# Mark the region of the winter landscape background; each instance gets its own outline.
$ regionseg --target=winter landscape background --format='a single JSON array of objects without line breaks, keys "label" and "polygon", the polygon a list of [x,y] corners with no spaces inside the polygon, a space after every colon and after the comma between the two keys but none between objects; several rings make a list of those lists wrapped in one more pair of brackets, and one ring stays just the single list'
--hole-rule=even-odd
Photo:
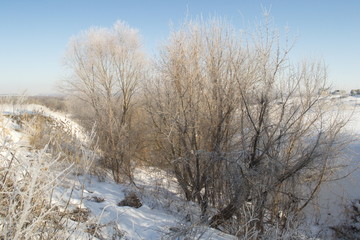
[{"label": "winter landscape background", "polygon": [[357,1],[338,2],[318,1],[285,2],[273,1],[205,1],[187,2],[143,1],[127,3],[116,1],[97,2],[80,0],[76,2],[16,1],[0,4],[0,184],[0,239],[291,239],[360,239],[360,127],[359,46],[357,41],[360,5]]}]

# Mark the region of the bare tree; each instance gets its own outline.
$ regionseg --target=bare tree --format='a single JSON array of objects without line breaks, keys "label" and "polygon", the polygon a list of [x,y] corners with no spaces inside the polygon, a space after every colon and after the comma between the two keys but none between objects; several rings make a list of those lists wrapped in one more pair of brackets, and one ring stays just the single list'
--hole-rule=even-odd
[{"label": "bare tree", "polygon": [[157,147],[164,162],[171,167],[188,200],[195,200],[201,205],[204,216],[210,200],[215,203],[215,193],[208,190],[219,187],[215,180],[218,169],[223,167],[222,153],[231,151],[236,130],[236,126],[232,124],[238,101],[238,96],[236,92],[236,79],[234,74],[236,70],[233,63],[241,60],[240,50],[234,39],[230,38],[231,30],[228,26],[224,26],[215,21],[210,25],[189,23],[188,27],[172,34],[168,44],[164,48],[158,63],[159,75],[149,90],[149,104],[148,109],[154,124]]},{"label": "bare tree", "polygon": [[[170,168],[178,180],[187,200],[197,201],[201,206],[203,217],[214,228],[232,219],[235,214],[239,226],[250,220],[240,211],[245,204],[253,205],[255,220],[251,222],[252,227],[261,233],[267,223],[286,221],[286,216],[296,213],[307,204],[318,188],[327,169],[327,165],[339,143],[337,138],[344,124],[343,120],[334,118],[332,122],[325,116],[326,102],[321,100],[317,90],[326,87],[326,70],[322,63],[305,63],[294,66],[289,63],[288,55],[292,46],[281,47],[278,31],[272,29],[270,21],[258,26],[253,34],[240,35],[228,25],[219,20],[186,22],[181,29],[172,33],[167,44],[163,46],[157,65],[158,74],[148,89],[148,111],[151,118],[156,143],[153,149],[155,158],[162,159],[164,166]],[[207,210],[209,205],[218,209],[218,213],[208,219]],[[302,184],[311,183],[310,190],[306,191]]]},{"label": "bare tree", "polygon": [[137,31],[131,28],[122,22],[117,22],[111,29],[101,28],[92,28],[73,38],[70,42],[65,60],[66,65],[70,70],[72,74],[67,83],[66,89],[87,103],[92,109],[93,123],[96,123],[97,134],[99,138],[99,143],[103,152],[105,165],[111,169],[115,180],[119,182],[124,174],[131,178],[131,171],[132,165],[131,161],[139,144],[134,141],[136,133],[131,133],[133,127],[132,122],[132,118],[134,113],[135,97],[139,83],[144,78],[145,60]]}]

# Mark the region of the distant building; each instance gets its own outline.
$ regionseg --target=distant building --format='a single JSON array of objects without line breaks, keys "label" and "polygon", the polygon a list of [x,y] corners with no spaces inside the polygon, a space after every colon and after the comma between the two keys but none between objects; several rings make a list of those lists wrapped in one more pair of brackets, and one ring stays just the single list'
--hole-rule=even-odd
[{"label": "distant building", "polygon": [[336,90],[332,92],[332,95],[346,95],[346,91],[344,90]]},{"label": "distant building", "polygon": [[352,96],[356,95],[360,95],[360,89],[354,89],[350,91],[350,95]]}]

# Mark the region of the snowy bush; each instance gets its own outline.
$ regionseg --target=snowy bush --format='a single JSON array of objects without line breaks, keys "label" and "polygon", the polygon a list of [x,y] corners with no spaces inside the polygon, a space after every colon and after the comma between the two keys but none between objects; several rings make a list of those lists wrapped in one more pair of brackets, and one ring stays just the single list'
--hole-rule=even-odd
[{"label": "snowy bush", "polygon": [[66,169],[56,174],[52,171],[58,159],[53,159],[46,153],[47,149],[45,148],[37,152],[24,154],[25,152],[16,145],[12,146],[4,143],[1,147],[0,161],[1,165],[0,172],[0,239],[9,239],[13,240],[20,239],[54,239],[61,238],[62,228],[57,206],[51,204],[53,190],[59,182],[60,178],[68,171]]},{"label": "snowy bush", "polygon": [[68,222],[79,215],[83,218],[84,213],[72,211],[69,215],[68,203],[73,196],[68,196],[63,205],[55,196],[59,194],[59,188],[64,182],[70,172],[82,173],[89,172],[97,154],[88,148],[86,143],[90,144],[91,138],[87,143],[77,138],[71,130],[71,126],[52,117],[38,112],[27,113],[13,112],[0,117],[1,142],[0,149],[0,239],[63,239],[74,234],[78,227],[69,227]]}]

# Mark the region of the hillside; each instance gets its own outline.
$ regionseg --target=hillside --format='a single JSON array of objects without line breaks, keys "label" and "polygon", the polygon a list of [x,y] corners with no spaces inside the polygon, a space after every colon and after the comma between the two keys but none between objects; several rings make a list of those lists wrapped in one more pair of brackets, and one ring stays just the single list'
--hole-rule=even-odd
[{"label": "hillside", "polygon": [[[1,164],[0,177],[8,175],[14,177],[9,181],[18,181],[19,186],[8,187],[2,186],[0,231],[2,239],[17,239],[24,235],[28,239],[42,239],[42,237],[56,239],[172,239],[184,236],[196,239],[235,239],[233,237],[202,225],[193,225],[197,220],[198,207],[181,199],[177,192],[178,187],[175,180],[160,170],[142,168],[137,170],[135,180],[136,185],[122,184],[117,184],[109,178],[107,172],[98,173],[90,169],[96,159],[96,153],[86,148],[90,138],[83,131],[81,127],[61,113],[56,113],[42,106],[36,105],[1,105],[2,113],[0,117],[1,139]],[[80,158],[76,163],[68,161],[60,155],[55,158],[52,152],[54,147],[52,142],[40,150],[31,144],[37,122],[42,118],[47,118],[46,123],[62,128],[64,136],[71,135],[82,151]],[[129,194],[134,194],[140,199],[142,206],[138,208],[117,205]],[[16,187],[23,188],[20,192],[22,199],[12,199],[12,195],[5,195],[4,190],[16,191]],[[18,229],[19,235],[12,235],[14,229]],[[20,210],[17,206],[29,204]],[[31,181],[30,185],[24,181]],[[13,225],[8,224],[13,221]]]},{"label": "hillside", "polygon": [[[0,161],[1,165],[0,176],[2,180],[0,202],[0,225],[1,239],[22,239],[21,236],[25,236],[29,239],[51,238],[56,239],[237,239],[220,231],[208,227],[200,222],[200,208],[195,203],[184,201],[177,182],[170,174],[155,168],[141,167],[136,170],[134,184],[116,184],[104,169],[97,168],[97,149],[90,146],[92,135],[84,132],[81,127],[64,114],[51,111],[43,106],[35,105],[2,105],[0,119],[1,137]],[[347,221],[344,209],[352,201],[360,198],[360,174],[359,170],[360,152],[360,98],[349,97],[330,100],[342,107],[344,116],[352,115],[346,129],[347,135],[351,142],[331,177],[321,188],[317,198],[304,210],[306,221],[298,224],[298,230],[290,229],[288,235],[303,239],[307,236],[324,237],[335,237],[334,233],[329,227],[339,226]],[[138,208],[118,205],[128,196],[132,196],[135,202],[140,201]],[[50,140],[39,145],[37,141]],[[50,125],[49,129],[38,123]],[[69,160],[68,155],[77,155]]]}]

